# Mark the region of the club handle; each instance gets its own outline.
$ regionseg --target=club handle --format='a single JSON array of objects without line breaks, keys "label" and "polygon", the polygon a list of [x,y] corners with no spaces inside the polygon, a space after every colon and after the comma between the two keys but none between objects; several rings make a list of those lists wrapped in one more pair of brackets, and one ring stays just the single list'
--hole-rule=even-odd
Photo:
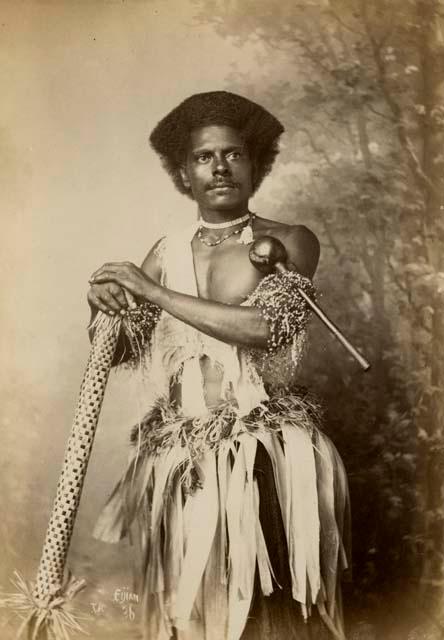
[{"label": "club handle", "polygon": [[[299,287],[297,287],[298,293],[301,295],[312,310],[344,347],[356,361],[357,361],[364,371],[368,371],[371,365],[363,356],[348,340],[340,330],[334,323],[316,303]],[[281,272],[289,271],[282,262],[276,262],[274,266],[275,270]]]}]

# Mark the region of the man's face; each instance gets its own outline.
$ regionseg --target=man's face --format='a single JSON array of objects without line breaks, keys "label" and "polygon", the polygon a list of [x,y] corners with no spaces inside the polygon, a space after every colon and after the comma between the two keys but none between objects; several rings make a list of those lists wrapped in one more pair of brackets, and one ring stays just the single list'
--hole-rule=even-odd
[{"label": "man's face", "polygon": [[192,130],[185,164],[181,170],[182,179],[186,187],[191,189],[194,198],[197,202],[201,211],[209,210],[218,211],[245,211],[248,207],[248,201],[252,194],[252,163],[245,143],[238,131],[228,126],[218,125],[211,125]]}]

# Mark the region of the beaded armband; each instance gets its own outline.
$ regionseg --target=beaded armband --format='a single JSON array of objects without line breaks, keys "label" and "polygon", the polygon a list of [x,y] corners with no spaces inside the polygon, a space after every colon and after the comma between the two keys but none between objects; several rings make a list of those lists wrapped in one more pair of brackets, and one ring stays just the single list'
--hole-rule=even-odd
[{"label": "beaded armband", "polygon": [[142,356],[150,346],[153,331],[160,317],[162,310],[159,306],[147,300],[133,309],[128,309],[124,319],[123,326],[124,330],[129,342],[130,348],[130,353],[129,358],[125,358],[125,363],[135,367],[141,363]]},{"label": "beaded armband", "polygon": [[276,353],[280,348],[292,343],[296,335],[305,328],[310,315],[309,307],[297,289],[301,289],[311,298],[315,299],[315,288],[310,279],[292,271],[282,273],[268,275],[261,281],[248,300],[250,305],[258,308],[269,326],[270,334],[268,345],[268,353]]}]

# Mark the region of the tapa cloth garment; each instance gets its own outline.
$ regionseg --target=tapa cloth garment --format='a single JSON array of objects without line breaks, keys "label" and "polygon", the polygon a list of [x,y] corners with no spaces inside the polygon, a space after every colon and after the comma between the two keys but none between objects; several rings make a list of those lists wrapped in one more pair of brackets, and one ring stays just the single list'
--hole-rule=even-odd
[{"label": "tapa cloth garment", "polygon": [[[217,341],[163,312],[152,337],[147,368],[153,391],[148,412],[132,432],[133,447],[127,470],[114,491],[96,525],[95,536],[112,543],[121,539],[133,524],[139,527],[144,620],[143,627],[145,640],[168,640],[174,626],[185,639],[201,640],[239,640],[249,625],[247,621],[251,606],[254,612],[258,589],[265,599],[283,588],[269,554],[270,534],[261,515],[261,503],[266,497],[256,456],[267,457],[269,470],[267,483],[273,482],[274,498],[270,503],[280,515],[282,534],[279,547],[285,546],[290,594],[299,607],[300,618],[306,618],[315,606],[340,637],[342,629],[338,581],[347,565],[349,509],[346,475],[339,456],[331,441],[320,431],[316,407],[308,394],[290,392],[304,340],[303,331],[273,357],[255,358],[253,352]],[[194,229],[167,237],[160,245],[159,256],[163,265],[162,284],[177,291],[197,296],[191,241]],[[206,406],[200,364],[200,357],[207,356],[222,373],[222,405],[211,409]],[[181,382],[182,400],[180,408],[169,402],[168,391],[172,380]],[[267,370],[272,372],[273,385],[267,384]]]}]

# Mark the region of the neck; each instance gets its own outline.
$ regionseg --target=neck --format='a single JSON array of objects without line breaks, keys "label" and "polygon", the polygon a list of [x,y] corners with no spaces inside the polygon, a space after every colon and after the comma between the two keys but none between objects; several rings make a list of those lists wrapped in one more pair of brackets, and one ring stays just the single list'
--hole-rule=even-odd
[{"label": "neck", "polygon": [[222,210],[216,210],[205,208],[198,207],[198,218],[201,218],[206,221],[212,223],[219,223],[228,222],[236,219],[245,215],[249,213],[248,202],[244,205],[246,206],[238,207],[236,209]]}]

